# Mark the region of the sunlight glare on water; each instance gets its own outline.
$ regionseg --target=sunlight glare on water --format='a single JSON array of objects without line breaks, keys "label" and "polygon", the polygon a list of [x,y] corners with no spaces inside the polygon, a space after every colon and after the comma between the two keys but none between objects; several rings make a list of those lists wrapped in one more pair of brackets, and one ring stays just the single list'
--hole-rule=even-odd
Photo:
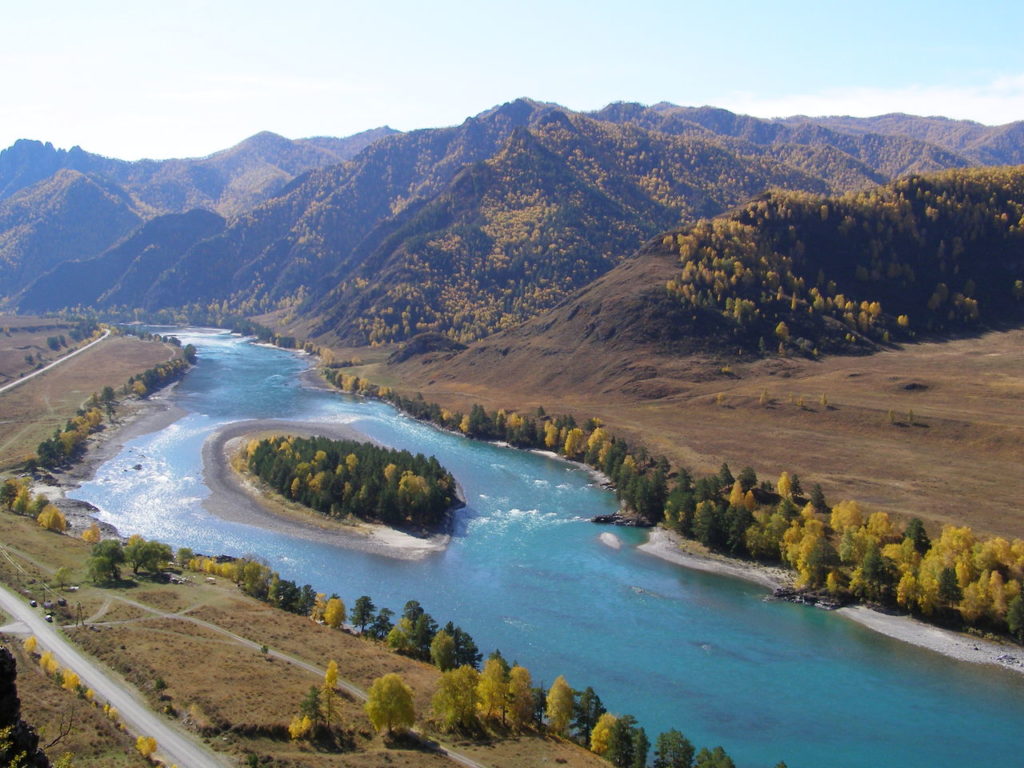
[{"label": "sunlight glare on water", "polygon": [[[633,529],[614,529],[621,548],[606,545],[589,517],[615,511],[614,495],[595,486],[589,474],[545,456],[461,439],[405,417],[388,406],[304,386],[299,379],[308,364],[297,355],[252,344],[228,333],[192,330],[176,334],[199,349],[200,362],[170,396],[188,414],[165,430],[133,440],[73,495],[101,507],[101,517],[127,535],[135,533],[210,554],[258,554],[285,577],[343,597],[349,605],[362,593],[399,612],[406,600],[417,599],[441,624],[451,619],[471,633],[485,654],[495,648],[530,668],[536,683],[549,683],[560,673],[577,689],[593,685],[611,712],[635,714],[651,738],[675,726],[699,746],[723,745],[740,767],[770,766],[784,759],[791,768],[900,766],[919,767],[1021,764],[1024,677],[960,663],[879,636],[838,616],[792,604],[761,602],[765,590],[736,580],[685,570],[635,551],[647,534]],[[469,506],[458,512],[455,536],[446,552],[418,561],[398,561],[271,533],[211,516],[202,506],[209,493],[202,480],[201,445],[212,432],[228,422],[254,418],[344,422],[385,445],[436,455],[464,487]]]}]

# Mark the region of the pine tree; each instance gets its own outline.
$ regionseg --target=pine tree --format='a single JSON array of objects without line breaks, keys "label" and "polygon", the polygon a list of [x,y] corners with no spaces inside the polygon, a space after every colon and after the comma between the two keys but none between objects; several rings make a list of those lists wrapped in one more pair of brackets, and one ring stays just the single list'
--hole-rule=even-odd
[{"label": "pine tree", "polygon": [[1024,595],[1019,594],[1009,602],[1007,610],[1007,623],[1010,631],[1020,642],[1024,642]]}]

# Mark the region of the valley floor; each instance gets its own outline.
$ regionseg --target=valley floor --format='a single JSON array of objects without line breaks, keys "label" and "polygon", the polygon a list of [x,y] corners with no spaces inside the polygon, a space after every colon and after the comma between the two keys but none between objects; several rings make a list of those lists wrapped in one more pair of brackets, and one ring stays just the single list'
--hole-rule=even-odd
[{"label": "valley floor", "polygon": [[[819,361],[775,357],[746,361],[702,357],[621,359],[618,377],[589,375],[587,365],[600,370],[602,362],[576,358],[573,351],[534,350],[533,365],[521,357],[502,364],[501,354],[469,366],[456,360],[412,361],[394,367],[384,363],[385,352],[361,351],[367,361],[350,372],[463,412],[474,403],[528,413],[542,405],[549,414],[572,413],[578,420],[599,416],[612,431],[698,474],[717,471],[723,461],[735,470],[751,465],[761,478],[774,481],[783,470],[798,474],[805,488],[820,482],[830,503],[853,498],[872,511],[881,509],[904,519],[919,515],[936,533],[943,524],[969,525],[980,533],[1024,537],[1024,473],[1024,332],[1016,329],[945,342],[924,342],[865,356],[832,356]],[[338,351],[336,357],[343,360],[354,351]]]}]

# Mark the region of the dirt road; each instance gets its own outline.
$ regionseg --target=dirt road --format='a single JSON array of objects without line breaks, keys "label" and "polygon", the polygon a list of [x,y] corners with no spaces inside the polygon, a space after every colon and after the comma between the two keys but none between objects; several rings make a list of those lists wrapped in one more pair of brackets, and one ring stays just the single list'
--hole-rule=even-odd
[{"label": "dirt road", "polygon": [[60,358],[44,367],[25,376],[0,387],[0,394],[17,386],[39,375],[85,351],[91,347],[107,338],[111,333],[110,329],[106,329],[101,337],[72,352],[69,354]]}]

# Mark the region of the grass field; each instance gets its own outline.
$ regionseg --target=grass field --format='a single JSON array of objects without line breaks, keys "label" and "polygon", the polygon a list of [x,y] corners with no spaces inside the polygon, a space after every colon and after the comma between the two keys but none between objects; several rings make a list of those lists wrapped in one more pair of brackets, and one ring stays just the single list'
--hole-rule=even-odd
[{"label": "grass field", "polygon": [[[155,341],[143,341],[134,337],[112,336],[93,347],[23,384],[0,394],[0,470],[8,469],[32,456],[37,445],[66,423],[92,394],[109,385],[119,391],[128,378],[172,357],[178,352],[174,347]],[[19,332],[13,330],[10,336],[0,334],[0,360],[11,360],[17,355],[24,340]],[[39,331],[43,336],[52,335],[53,331]]]},{"label": "grass field", "polygon": [[1024,331],[1014,330],[946,342],[920,343],[867,356],[830,357],[820,361],[773,357],[749,363],[703,357],[667,358],[654,355],[630,359],[618,378],[605,374],[609,361],[591,361],[597,373],[588,376],[586,353],[551,354],[540,348],[530,365],[521,356],[503,366],[499,354],[474,367],[442,360],[427,364],[417,359],[396,367],[387,365],[385,350],[337,350],[337,360],[359,353],[366,364],[346,371],[464,412],[472,404],[531,412],[541,405],[551,414],[572,413],[578,418],[600,417],[615,432],[698,473],[716,471],[724,460],[735,471],[748,465],[773,482],[783,470],[798,474],[806,488],[820,482],[830,502],[852,497],[874,510],[923,518],[933,530],[946,523],[969,524],[981,532],[1024,537],[1024,471]]},{"label": "grass field", "polygon": [[[210,746],[245,761],[252,754],[274,766],[449,766],[453,763],[414,739],[390,744],[374,733],[358,699],[342,692],[337,700],[341,736],[323,744],[289,740],[287,726],[311,686],[321,684],[324,667],[332,659],[338,662],[340,677],[365,690],[377,676],[397,671],[414,690],[418,719],[425,720],[439,673],[435,667],[388,652],[379,645],[275,609],[239,593],[234,585],[219,578],[209,584],[202,575],[193,575],[193,584],[175,585],[144,580],[114,588],[98,588],[83,582],[59,620],[71,624],[80,604],[88,627],[68,628],[70,638],[141,692],[155,710],[164,711],[201,735]],[[71,567],[76,580],[83,578],[88,546],[78,539],[46,532],[27,519],[0,512],[0,534],[10,557],[0,554],[0,581],[39,597],[56,567]],[[577,768],[597,768],[608,764],[572,744],[540,735],[458,741],[450,745],[490,766],[564,765]],[[132,756],[112,758],[126,749],[125,736],[91,714],[77,723],[60,748],[76,752],[76,766],[139,766]],[[79,700],[48,681],[19,650],[19,684],[27,720],[44,725],[48,733],[55,733],[62,715]],[[5,638],[11,646],[21,646],[15,638]]]},{"label": "grass field", "polygon": [[[89,341],[87,340],[77,343],[69,336],[75,324],[56,318],[26,316],[0,315],[0,385],[5,384],[65,355]],[[65,345],[55,350],[48,343],[48,339],[64,337]]]}]

